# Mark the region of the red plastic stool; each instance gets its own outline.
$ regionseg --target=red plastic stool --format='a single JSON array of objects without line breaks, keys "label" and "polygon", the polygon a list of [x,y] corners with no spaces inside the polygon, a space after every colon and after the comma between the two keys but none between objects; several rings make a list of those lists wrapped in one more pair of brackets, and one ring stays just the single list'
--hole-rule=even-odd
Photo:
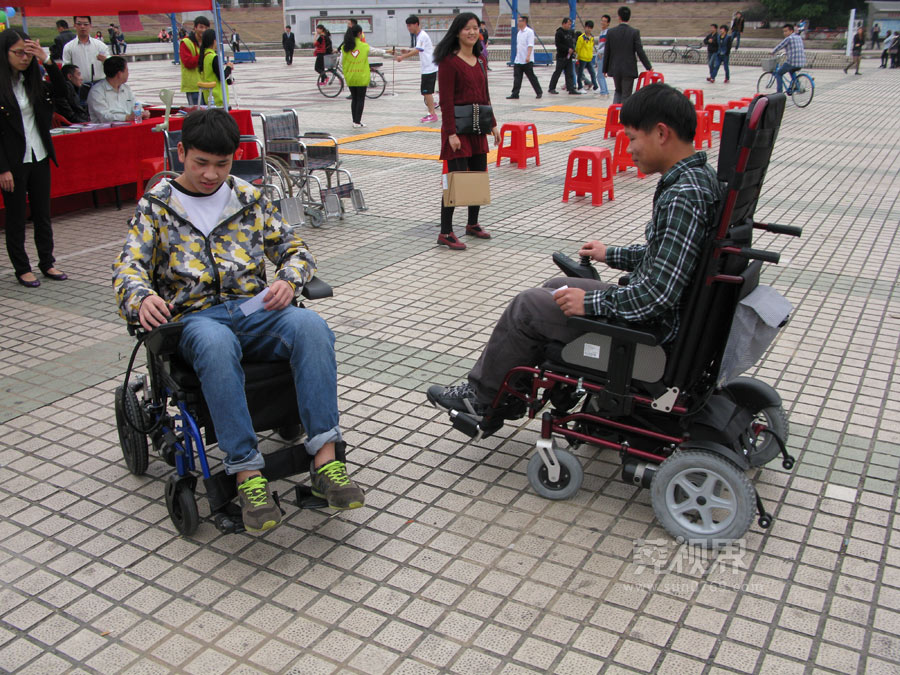
[{"label": "red plastic stool", "polygon": [[[528,158],[533,156],[536,160],[536,166],[540,166],[538,134],[536,127],[533,123],[514,122],[503,124],[500,131],[501,138],[497,153],[496,165],[500,166],[502,157],[508,157],[512,162],[516,162],[520,169],[526,168]],[[507,130],[509,133],[509,145],[504,146],[504,141]],[[527,131],[531,131],[531,147],[527,143]]]},{"label": "red plastic stool", "polygon": [[624,128],[619,120],[619,113],[622,109],[622,103],[614,103],[606,109],[606,126],[603,130],[603,138],[608,138],[615,135]]},{"label": "red plastic stool", "polygon": [[705,106],[706,113],[707,111],[710,116],[709,120],[710,128],[710,132],[715,131],[721,134],[724,121],[724,115],[729,106],[721,104],[709,104]]},{"label": "red plastic stool", "polygon": [[[616,141],[613,156],[613,168],[616,173],[623,171],[631,167],[636,167],[630,153],[626,151],[630,143],[624,129],[616,134]],[[639,178],[644,178],[645,174],[638,170],[637,174]]]},{"label": "red plastic stool", "polygon": [[658,71],[643,71],[639,76],[635,88],[635,92],[646,85],[658,82],[664,82],[664,77],[662,73]]},{"label": "red plastic stool", "polygon": [[140,199],[143,195],[146,181],[165,169],[165,161],[163,157],[158,158],[147,158],[140,161],[139,166],[139,174],[136,183],[136,199]]},{"label": "red plastic stool", "polygon": [[748,102],[741,100],[737,101],[729,101],[727,105],[728,109],[738,109],[748,107]]},{"label": "red plastic stool", "polygon": [[683,92],[686,97],[693,101],[696,110],[704,110],[704,101],[703,90],[699,89],[685,89]]},{"label": "red plastic stool", "polygon": [[710,123],[710,113],[704,110],[696,110],[697,120],[697,125],[695,133],[695,149],[701,149],[705,140],[707,147],[712,147],[712,139]]},{"label": "red plastic stool", "polygon": [[[573,148],[569,155],[562,202],[569,202],[569,191],[575,191],[576,196],[583,196],[589,191],[592,195],[592,205],[602,205],[603,192],[608,192],[609,201],[614,200],[614,195],[612,161],[610,151],[605,148],[586,146],[581,146]],[[572,174],[577,162],[577,173]],[[605,177],[603,169],[605,164]]]}]

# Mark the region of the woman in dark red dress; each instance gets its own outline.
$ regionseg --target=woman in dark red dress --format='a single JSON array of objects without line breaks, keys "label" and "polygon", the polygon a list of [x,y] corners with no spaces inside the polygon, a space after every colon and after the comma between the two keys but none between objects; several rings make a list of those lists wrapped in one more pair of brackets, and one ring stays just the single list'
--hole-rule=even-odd
[{"label": "woman in dark red dress", "polygon": [[[446,34],[434,50],[433,60],[439,66],[438,77],[441,100],[442,123],[441,136],[442,143],[440,157],[447,161],[448,171],[487,171],[488,129],[482,134],[458,134],[456,129],[455,106],[470,104],[491,105],[486,72],[487,65],[482,52],[479,30],[478,17],[472,13],[462,13],[455,18]],[[441,205],[441,231],[437,242],[454,250],[463,250],[467,247],[453,232],[452,223],[454,208]],[[469,206],[466,234],[485,239],[491,237],[478,223],[480,206]],[[495,118],[491,115],[489,127],[496,146],[500,139]]]}]

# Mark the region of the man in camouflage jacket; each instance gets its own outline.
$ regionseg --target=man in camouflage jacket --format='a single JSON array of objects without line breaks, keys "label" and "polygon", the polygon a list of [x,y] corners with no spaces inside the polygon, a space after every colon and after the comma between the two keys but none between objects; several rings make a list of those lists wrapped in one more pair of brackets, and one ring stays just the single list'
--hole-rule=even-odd
[{"label": "man in camouflage jacket", "polygon": [[[341,440],[337,400],[337,379],[333,332],[315,312],[292,304],[316,270],[316,259],[260,189],[228,173],[240,136],[235,120],[220,108],[192,112],[185,120],[178,150],[185,171],[176,179],[159,183],[139,200],[123,250],[113,266],[113,282],[122,318],[147,330],[172,320],[184,324],[178,354],[196,370],[225,459],[225,472],[236,475],[246,529],[263,531],[280,523],[281,514],[260,471],[264,466],[247,406],[241,360],[289,360],[294,377],[300,419],[307,434],[306,447],[312,457],[311,468],[313,493],[327,499],[332,508],[355,508],[363,505],[363,491],[347,477],[345,464],[335,457],[335,443]],[[247,314],[241,304],[265,291],[261,309]],[[275,266],[274,281],[267,283],[266,258]]]}]

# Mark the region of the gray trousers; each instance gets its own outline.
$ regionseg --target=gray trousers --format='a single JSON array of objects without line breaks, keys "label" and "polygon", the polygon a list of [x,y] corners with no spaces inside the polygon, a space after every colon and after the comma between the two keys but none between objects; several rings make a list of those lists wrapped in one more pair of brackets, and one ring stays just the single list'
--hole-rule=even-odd
[{"label": "gray trousers", "polygon": [[590,291],[610,288],[612,284],[599,281],[569,277],[557,277],[546,282],[540,287],[526,290],[518,294],[508,305],[499,319],[483,352],[468,376],[469,381],[476,390],[479,403],[490,404],[499,390],[509,370],[517,366],[537,366],[543,359],[544,345],[554,341],[569,342],[584,332],[567,327],[567,318],[553,299],[553,290],[565,285]]}]

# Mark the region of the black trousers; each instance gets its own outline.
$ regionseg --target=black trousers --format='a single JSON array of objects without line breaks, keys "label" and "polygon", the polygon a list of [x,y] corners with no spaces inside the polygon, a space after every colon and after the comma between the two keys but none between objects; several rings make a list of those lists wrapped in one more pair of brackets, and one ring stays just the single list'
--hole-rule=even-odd
[{"label": "black trousers", "polygon": [[557,58],[556,68],[551,78],[549,86],[549,90],[554,91],[557,85],[560,74],[564,74],[566,86],[569,92],[575,91],[574,79],[571,66],[572,64],[572,59],[568,57],[564,58]]},{"label": "black trousers", "polygon": [[22,275],[32,270],[28,255],[25,250],[26,206],[26,195],[30,203],[32,220],[34,227],[34,242],[38,253],[39,269],[46,270],[53,267],[55,260],[53,253],[54,243],[50,215],[50,197],[51,179],[49,157],[39,162],[25,163],[11,169],[14,182],[14,192],[2,192],[6,216],[5,232],[7,251],[16,275]]},{"label": "black trousers", "polygon": [[628,76],[613,76],[615,92],[614,94],[613,103],[623,103],[632,95],[635,78]]},{"label": "black trousers", "polygon": [[291,65],[293,60],[294,49],[285,49],[285,55],[286,63],[287,65]]},{"label": "black trousers", "polygon": [[365,102],[365,95],[367,90],[367,86],[350,86],[349,89],[351,97],[351,111],[353,123],[361,123]]},{"label": "black trousers", "polygon": [[320,82],[324,77],[325,72],[324,61],[324,54],[316,55],[314,69],[318,73]]},{"label": "black trousers", "polygon": [[[461,171],[487,171],[487,163],[486,154],[482,153],[473,155],[469,157],[464,157],[447,160],[448,172]],[[442,200],[441,207],[441,234],[448,234],[453,231],[452,224],[455,207],[444,206]],[[478,219],[480,210],[480,206],[468,206],[468,214],[467,225],[473,225],[478,224]]]},{"label": "black trousers", "polygon": [[533,61],[525,64],[514,64],[514,79],[512,93],[513,96],[518,96],[521,88],[523,74],[527,76],[535,92],[538,96],[542,96],[542,88],[534,72],[534,66]]}]

